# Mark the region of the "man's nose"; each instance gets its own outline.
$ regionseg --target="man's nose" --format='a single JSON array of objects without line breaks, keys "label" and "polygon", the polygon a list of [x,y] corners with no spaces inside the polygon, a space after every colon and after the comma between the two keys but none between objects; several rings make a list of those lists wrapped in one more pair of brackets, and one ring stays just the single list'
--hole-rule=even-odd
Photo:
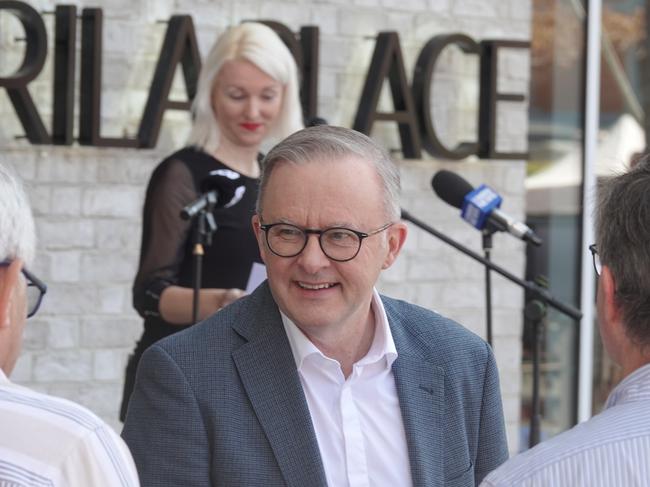
[{"label": "man's nose", "polygon": [[330,260],[324,253],[319,242],[319,236],[314,234],[309,234],[307,237],[307,242],[305,247],[298,257],[298,262],[308,273],[314,273],[321,269],[330,265]]}]

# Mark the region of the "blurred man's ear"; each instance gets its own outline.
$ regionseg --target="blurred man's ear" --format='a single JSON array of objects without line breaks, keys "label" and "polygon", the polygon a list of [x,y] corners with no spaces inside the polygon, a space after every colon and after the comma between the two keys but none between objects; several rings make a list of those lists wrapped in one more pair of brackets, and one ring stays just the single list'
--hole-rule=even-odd
[{"label": "blurred man's ear", "polygon": [[616,284],[613,276],[608,266],[603,266],[601,274],[599,278],[602,289],[602,298],[604,299],[603,306],[604,317],[607,323],[615,323],[620,321],[621,315],[620,308],[616,300]]},{"label": "blurred man's ear", "polygon": [[8,266],[0,266],[0,328],[6,328],[10,326],[11,311],[13,292],[17,285],[22,267],[22,262],[20,259],[16,259]]}]

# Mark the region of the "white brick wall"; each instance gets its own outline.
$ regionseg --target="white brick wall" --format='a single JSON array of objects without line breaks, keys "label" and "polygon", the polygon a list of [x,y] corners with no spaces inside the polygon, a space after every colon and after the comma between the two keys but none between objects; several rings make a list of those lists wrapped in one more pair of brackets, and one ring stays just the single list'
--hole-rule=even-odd
[{"label": "white brick wall", "polygon": [[[183,144],[189,126],[187,113],[167,113],[156,149],[148,150],[82,147],[30,146],[25,139],[14,139],[23,133],[7,96],[0,93],[0,162],[14,166],[26,181],[36,217],[40,242],[35,272],[48,281],[49,291],[40,314],[27,325],[23,354],[12,377],[29,386],[81,402],[119,428],[117,416],[125,360],[141,331],[141,321],[132,308],[130,290],[139,252],[141,206],[149,174],[164,155]],[[301,25],[319,25],[321,32],[319,114],[335,124],[351,126],[374,47],[372,37],[380,30],[399,31],[409,81],[420,49],[433,35],[460,32],[478,40],[489,38],[529,40],[531,8],[528,0],[358,0],[286,1],[264,0],[105,0],[84,2],[84,6],[104,8],[104,51],[101,135],[118,137],[136,134],[166,27],[158,22],[174,14],[192,14],[202,54],[206,52],[219,32],[242,19],[268,18],[278,20],[297,31]],[[447,314],[482,336],[485,332],[483,269],[452,248],[410,225],[410,234],[402,256],[380,281],[380,290]],[[481,235],[459,219],[458,212],[435,197],[430,186],[431,177],[440,167],[457,171],[474,184],[489,183],[504,195],[504,210],[524,218],[524,161],[480,161],[473,157],[458,163],[425,157],[424,161],[399,160],[404,185],[403,206],[415,216],[480,253]],[[432,106],[438,131],[448,145],[475,138],[478,83],[476,58],[462,57],[456,48],[438,62]],[[520,383],[521,290],[493,274],[494,334],[511,450],[517,450]],[[500,150],[526,151],[527,104],[501,103],[498,120]],[[512,50],[500,58],[500,89],[528,94],[529,52]],[[49,55],[45,70],[29,87],[47,127],[51,126],[53,17],[47,16]],[[11,40],[21,34],[14,19],[0,15],[1,73],[11,73],[21,60],[21,47]],[[493,260],[519,276],[524,268],[524,246],[508,236],[496,235]],[[372,134],[393,149],[399,143],[393,124],[379,123]],[[55,3],[50,0],[29,3],[41,11],[53,11]],[[178,78],[174,85],[179,98],[184,98],[183,82]],[[382,98],[383,107],[390,109],[390,96]]]}]

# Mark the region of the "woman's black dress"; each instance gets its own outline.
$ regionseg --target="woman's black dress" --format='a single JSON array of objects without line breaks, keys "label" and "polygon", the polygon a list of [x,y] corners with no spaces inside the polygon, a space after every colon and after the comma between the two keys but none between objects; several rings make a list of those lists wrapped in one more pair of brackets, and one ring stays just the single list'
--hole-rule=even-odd
[{"label": "woman's black dress", "polygon": [[[192,265],[193,223],[180,218],[180,211],[187,205],[201,196],[200,187],[211,171],[219,169],[231,169],[212,156],[194,147],[187,147],[176,152],[159,164],[153,173],[147,189],[143,214],[143,229],[139,268],[133,287],[133,306],[144,319],[144,331],[127,365],[120,417],[123,422],[135,380],[135,374],[140,357],[146,348],[158,340],[186,328],[191,325],[171,325],[161,318],[158,305],[160,295],[167,286],[174,285],[192,288]],[[261,262],[258,248],[251,224],[258,188],[258,180],[240,174],[240,180],[246,189],[241,200],[229,208],[216,208],[213,213],[218,229],[213,235],[211,245],[205,247],[202,269],[202,288],[236,288],[245,289],[253,262]]]}]

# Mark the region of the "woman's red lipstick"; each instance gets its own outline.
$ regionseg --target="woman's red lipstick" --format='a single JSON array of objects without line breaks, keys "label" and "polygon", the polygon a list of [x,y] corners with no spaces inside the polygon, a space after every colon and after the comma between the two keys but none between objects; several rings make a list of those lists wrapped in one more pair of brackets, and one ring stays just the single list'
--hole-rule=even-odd
[{"label": "woman's red lipstick", "polygon": [[245,122],[240,124],[241,127],[249,131],[255,131],[263,124],[259,123]]}]

